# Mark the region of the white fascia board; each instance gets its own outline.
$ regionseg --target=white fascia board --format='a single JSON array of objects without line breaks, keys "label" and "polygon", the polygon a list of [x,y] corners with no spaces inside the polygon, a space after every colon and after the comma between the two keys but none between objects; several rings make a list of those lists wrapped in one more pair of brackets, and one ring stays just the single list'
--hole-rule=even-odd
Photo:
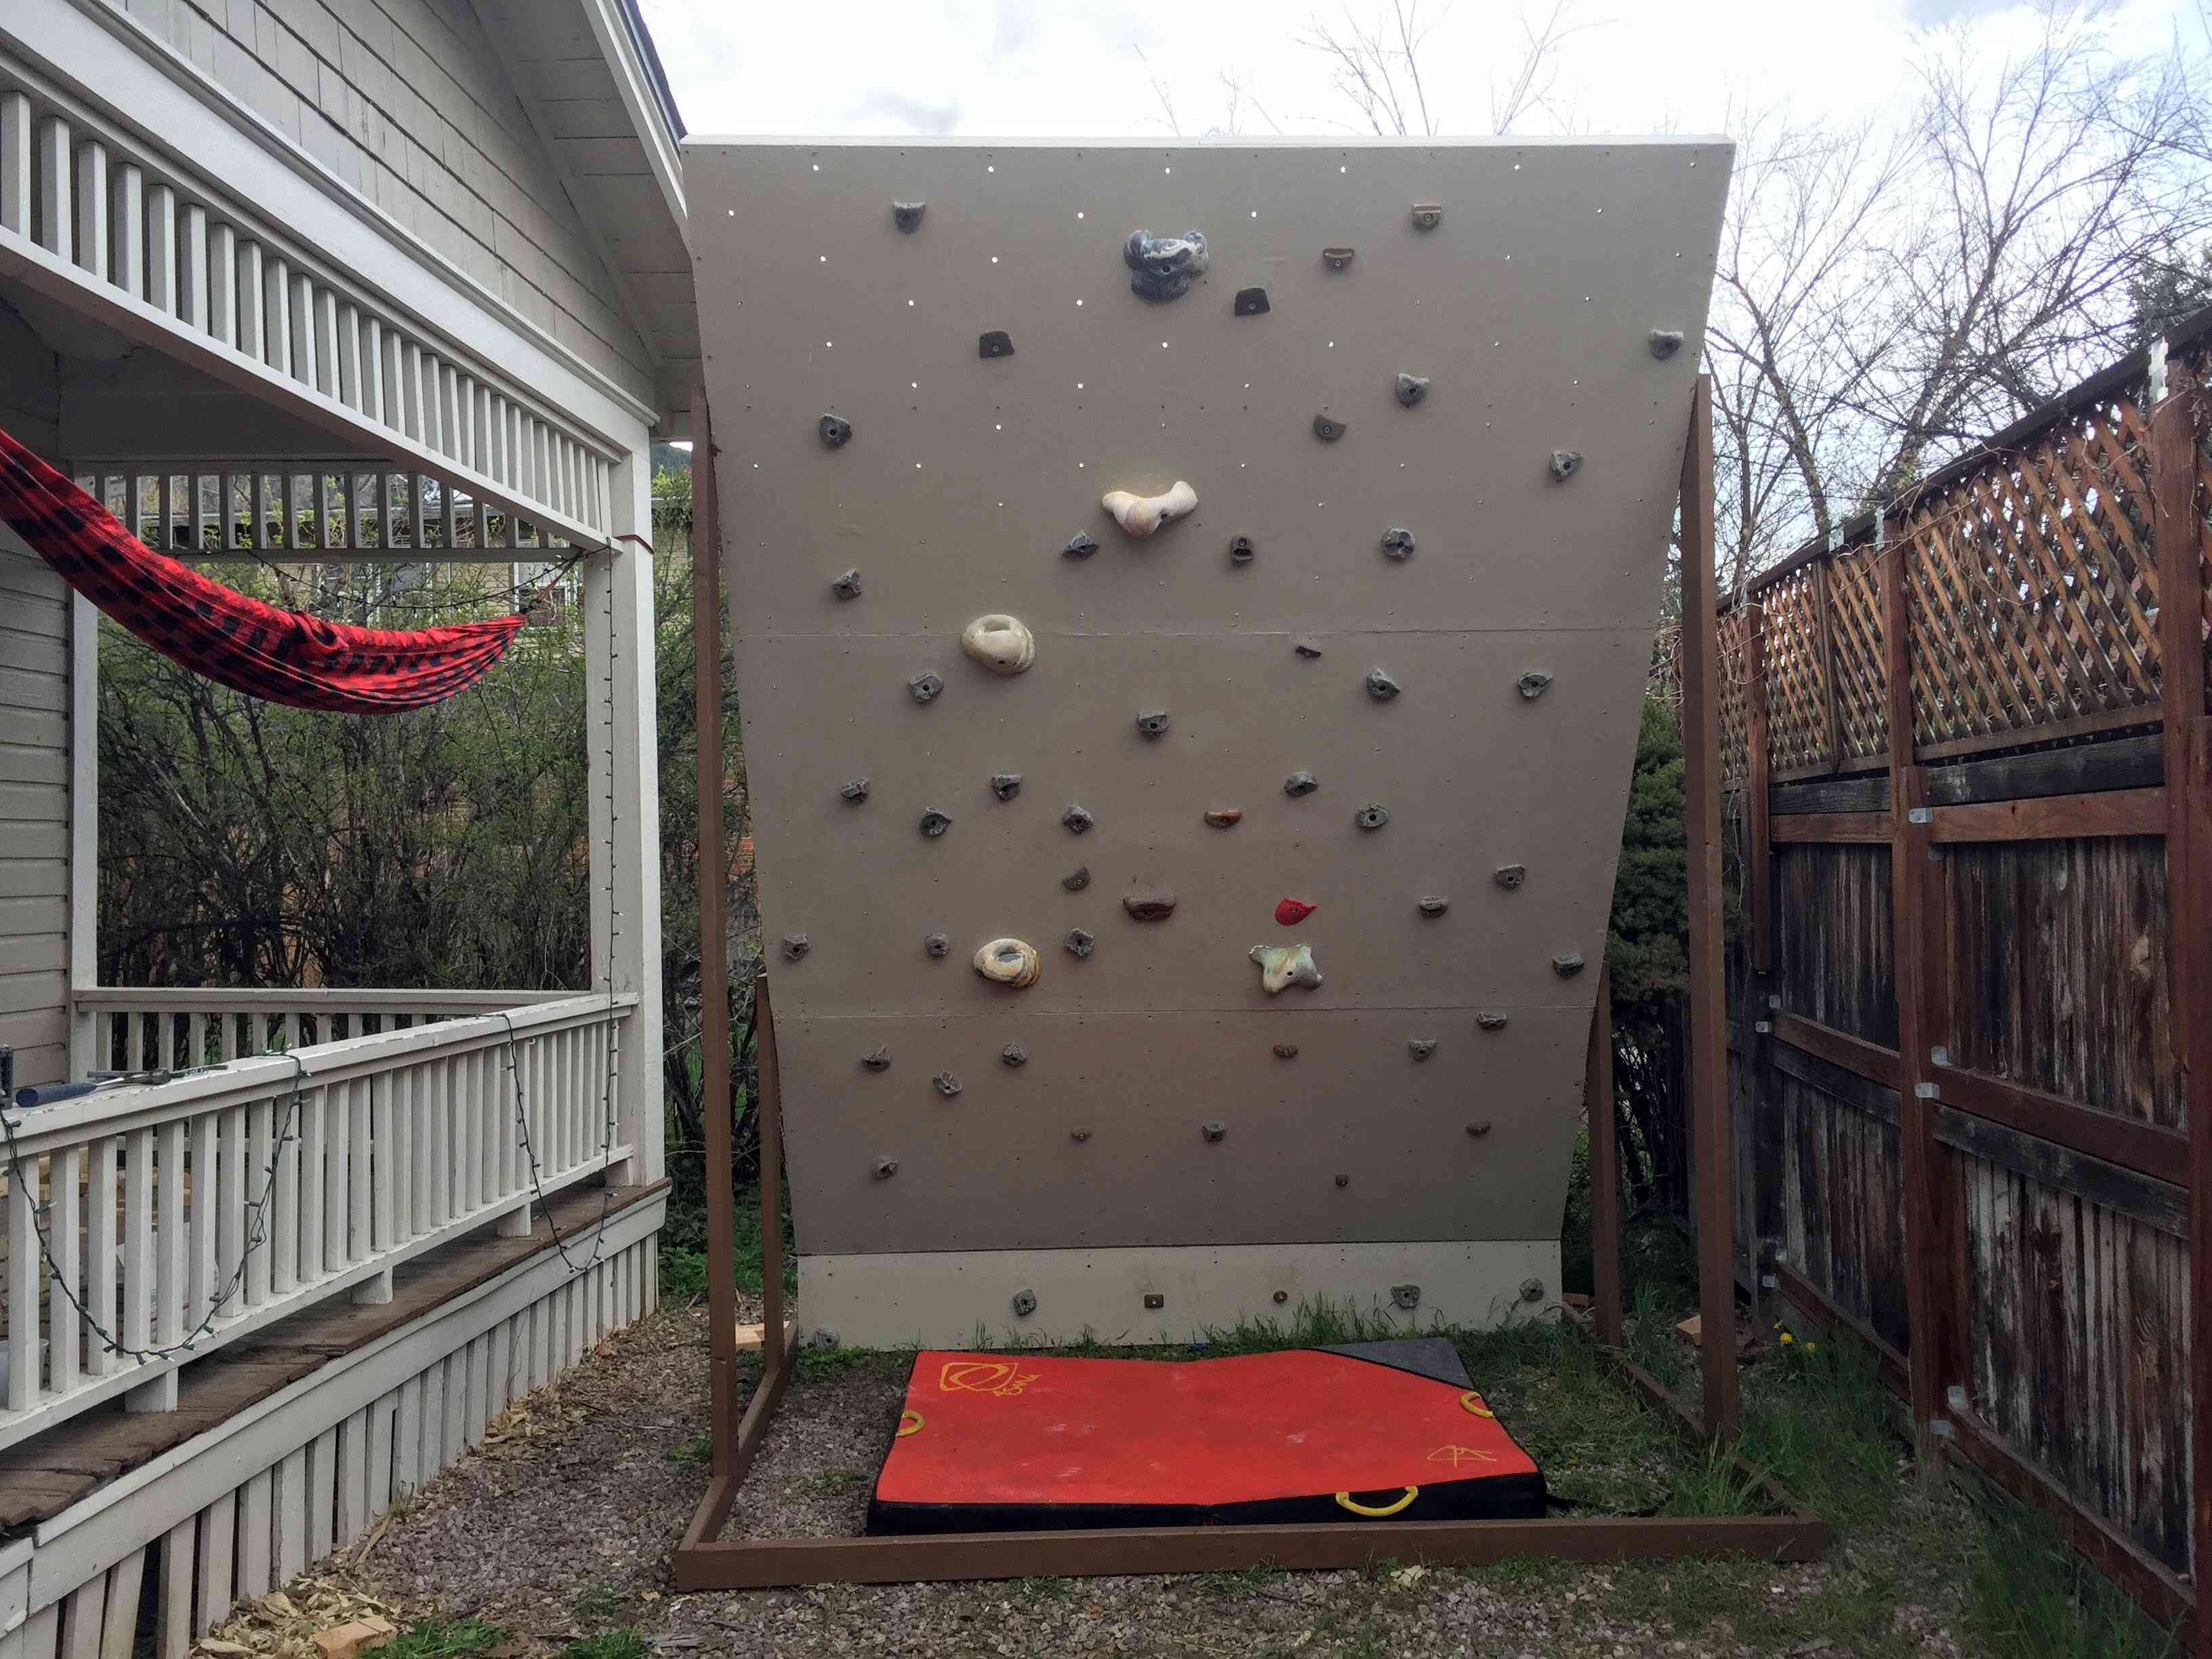
[{"label": "white fascia board", "polygon": [[681,156],[660,120],[659,105],[643,80],[643,69],[631,52],[627,29],[614,14],[614,0],[582,0],[583,8],[617,86],[626,112],[647,153],[653,172],[686,246],[690,246]]}]

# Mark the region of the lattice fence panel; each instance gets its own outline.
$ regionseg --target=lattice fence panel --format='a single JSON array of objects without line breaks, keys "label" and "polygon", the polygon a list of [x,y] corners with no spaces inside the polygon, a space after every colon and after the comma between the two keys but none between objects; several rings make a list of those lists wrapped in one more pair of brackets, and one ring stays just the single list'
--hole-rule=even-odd
[{"label": "lattice fence panel", "polygon": [[1828,767],[1832,761],[1829,678],[1822,635],[1821,572],[1818,562],[1782,579],[1765,591],[1750,608],[1763,622],[1769,717],[1769,763],[1774,775]]},{"label": "lattice fence panel", "polygon": [[1820,564],[1828,585],[1833,677],[1843,753],[1846,762],[1886,758],[1888,738],[1887,659],[1881,597],[1882,555],[1872,547],[1844,550]]},{"label": "lattice fence panel", "polygon": [[1720,770],[1723,787],[1741,787],[1748,776],[1747,737],[1747,704],[1743,658],[1746,625],[1746,608],[1739,604],[1717,617],[1717,702],[1719,724]]},{"label": "lattice fence panel", "polygon": [[[2197,399],[2192,426],[2196,435],[2196,502],[2200,529],[2198,550],[2198,580],[2201,614],[2207,635],[2212,637],[2212,561],[2204,556],[2206,541],[2204,528],[2208,514],[2212,514],[2212,346],[2200,344],[2191,355],[2175,362],[2170,374],[2170,386],[2190,390]],[[2212,653],[2207,653],[2207,708],[2212,708]]]}]

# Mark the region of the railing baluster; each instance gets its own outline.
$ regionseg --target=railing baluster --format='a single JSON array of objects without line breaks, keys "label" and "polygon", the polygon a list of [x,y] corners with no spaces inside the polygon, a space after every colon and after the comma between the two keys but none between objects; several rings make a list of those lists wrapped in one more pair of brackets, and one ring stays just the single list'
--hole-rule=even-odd
[{"label": "railing baluster", "polygon": [[53,1394],[65,1394],[78,1385],[81,1376],[81,1317],[70,1297],[82,1296],[82,1213],[80,1186],[82,1168],[81,1146],[71,1145],[58,1147],[51,1157],[47,1232],[52,1256],[48,1317],[49,1338],[49,1379]]},{"label": "railing baluster", "polygon": [[412,1103],[425,1068],[420,1060],[391,1073],[386,1096],[378,1107],[376,1249],[386,1250],[410,1238],[412,1170]]},{"label": "railing baluster", "polygon": [[323,328],[326,305],[331,297],[325,290],[319,290],[310,276],[297,272],[291,276],[290,323],[291,340],[291,376],[304,386],[320,391],[327,391],[331,367],[328,355],[320,350],[325,337]]},{"label": "railing baluster", "polygon": [[279,1126],[286,1122],[289,1091],[282,1097],[253,1101],[246,1107],[243,1200],[248,1202],[264,1194],[259,1216],[260,1237],[257,1241],[252,1230],[255,1218],[241,1213],[241,1250],[246,1267],[243,1286],[244,1308],[249,1310],[262,1306],[271,1294],[272,1265],[278,1255],[280,1218],[283,1214],[279,1163],[273,1142]]},{"label": "railing baluster", "polygon": [[39,121],[39,210],[36,239],[41,247],[62,260],[74,260],[74,227],[72,137],[66,123],[58,117],[48,115]]},{"label": "railing baluster", "polygon": [[166,185],[155,184],[146,190],[144,243],[146,300],[167,315],[178,315],[176,201],[173,191]]},{"label": "railing baluster", "polygon": [[109,230],[110,171],[105,145],[96,141],[88,141],[77,148],[76,157],[76,264],[100,280],[107,280],[111,266]]},{"label": "railing baluster", "polygon": [[215,1312],[219,1318],[231,1318],[243,1310],[243,1290],[239,1269],[244,1258],[248,1194],[258,1193],[261,1182],[258,1174],[249,1176],[246,1109],[234,1106],[218,1114],[216,1183]]},{"label": "railing baluster", "polygon": [[160,1124],[154,1137],[157,1150],[158,1212],[155,1224],[158,1255],[154,1285],[154,1335],[155,1343],[167,1347],[180,1341],[187,1327],[185,1316],[190,1287],[191,1232],[185,1208],[187,1124],[180,1118]]},{"label": "railing baluster", "polygon": [[266,254],[263,259],[263,306],[262,331],[264,362],[277,374],[289,378],[294,374],[295,320],[293,315],[294,287],[287,262],[280,257]]},{"label": "railing baluster", "polygon": [[38,1403],[40,1393],[40,1322],[41,1259],[37,1241],[38,1159],[22,1158],[10,1175],[8,1203],[7,1332],[8,1344],[8,1408],[13,1412],[27,1411]]},{"label": "railing baluster", "polygon": [[310,1285],[323,1275],[324,1223],[323,1200],[325,1176],[326,1116],[337,1085],[314,1088],[302,1103],[299,1152],[300,1172],[297,1185],[299,1218],[295,1285]]},{"label": "railing baluster", "polygon": [[368,410],[373,417],[390,428],[404,431],[402,369],[399,335],[388,330],[374,316],[367,320],[367,350],[373,387]]},{"label": "railing baluster", "polygon": [[92,1145],[87,1202],[88,1244],[85,1265],[85,1331],[86,1370],[94,1376],[106,1376],[118,1368],[120,1361],[108,1346],[117,1323],[117,1293],[120,1265],[118,1227],[119,1136],[101,1134]]},{"label": "railing baluster", "polygon": [[229,1209],[222,1200],[217,1114],[207,1112],[195,1115],[190,1123],[191,1241],[188,1284],[184,1312],[187,1328],[196,1326],[212,1315],[215,1294],[220,1285],[217,1275],[222,1220]]},{"label": "railing baluster", "polygon": [[375,1165],[374,1147],[378,1094],[389,1092],[389,1079],[381,1092],[373,1074],[357,1084],[351,1103],[349,1147],[346,1173],[347,1261],[349,1264],[365,1260],[375,1248],[373,1210],[380,1182]]},{"label": "railing baluster", "polygon": [[339,1082],[326,1089],[324,1118],[322,1206],[323,1233],[321,1272],[326,1274],[339,1272],[348,1262],[349,1194],[349,1165],[356,1109],[355,1085]]},{"label": "railing baluster", "polygon": [[[133,298],[149,298],[146,282],[145,204],[143,174],[138,167],[125,164],[108,173],[104,163],[99,145],[87,144],[81,153],[81,167],[87,162],[100,168],[109,199],[106,270],[95,257],[90,267],[95,276],[106,276]],[[80,196],[88,204],[92,192],[85,188],[86,178],[80,171]]]},{"label": "railing baluster", "polygon": [[183,208],[178,246],[178,313],[187,326],[204,331],[210,328],[210,267],[207,215],[204,207],[191,203]]},{"label": "railing baluster", "polygon": [[34,156],[29,98],[17,91],[0,91],[0,229],[26,239],[32,234],[31,216]]},{"label": "railing baluster", "polygon": [[331,383],[325,387],[349,408],[365,413],[359,314],[352,304],[333,305],[327,290],[322,292],[319,318],[331,313],[331,344],[335,352],[336,372],[325,377]]},{"label": "railing baluster", "polygon": [[[151,1127],[130,1132],[124,1172],[122,1340],[125,1348],[141,1351],[150,1346],[155,1303],[155,1134]],[[125,1359],[125,1367],[141,1363],[135,1359]]]}]

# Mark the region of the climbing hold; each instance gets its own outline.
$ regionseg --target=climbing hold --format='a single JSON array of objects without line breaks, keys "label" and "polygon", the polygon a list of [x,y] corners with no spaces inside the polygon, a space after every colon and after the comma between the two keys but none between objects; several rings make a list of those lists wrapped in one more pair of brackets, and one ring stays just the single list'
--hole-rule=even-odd
[{"label": "climbing hold", "polygon": [[858,598],[861,592],[861,577],[857,567],[846,570],[834,579],[831,584],[833,593],[841,602]]},{"label": "climbing hold", "polygon": [[1314,793],[1319,787],[1317,781],[1310,771],[1301,769],[1291,774],[1285,780],[1284,789],[1285,794],[1293,798],[1299,798]]},{"label": "climbing hold", "polygon": [[1201,1121],[1200,1129],[1202,1139],[1208,1143],[1218,1143],[1225,1138],[1226,1124],[1218,1119]]},{"label": "climbing hold", "polygon": [[978,356],[984,359],[994,359],[1014,355],[1014,348],[1008,332],[1002,330],[983,331],[979,337]]},{"label": "climbing hold", "polygon": [[1241,809],[1209,809],[1203,813],[1204,822],[1210,826],[1218,829],[1229,829],[1240,823],[1243,815]]},{"label": "climbing hold", "polygon": [[948,1098],[957,1096],[961,1093],[963,1086],[960,1079],[954,1074],[949,1072],[940,1072],[932,1078],[933,1085],[940,1095]]},{"label": "climbing hold", "polygon": [[1401,372],[1395,378],[1395,395],[1401,405],[1410,408],[1422,402],[1429,393],[1431,379]]},{"label": "climbing hold", "polygon": [[1288,1291],[1282,1290],[1277,1290],[1272,1293],[1272,1301],[1278,1305],[1286,1304],[1288,1299]]},{"label": "climbing hold", "polygon": [[1064,948],[1079,959],[1087,957],[1095,947],[1095,936],[1086,929],[1076,928],[1069,932],[1064,940]]},{"label": "climbing hold", "polygon": [[1387,701],[1395,698],[1402,689],[1385,670],[1376,667],[1370,671],[1364,678],[1364,685],[1370,696],[1378,701]]},{"label": "climbing hold", "polygon": [[1115,489],[1102,495],[1102,505],[1127,534],[1138,538],[1148,537],[1162,526],[1195,510],[1199,496],[1191,484],[1179,479],[1164,494],[1142,497],[1127,490]]},{"label": "climbing hold", "polygon": [[923,942],[926,954],[933,958],[943,958],[949,955],[950,946],[949,936],[941,933],[934,933],[926,936]]},{"label": "climbing hold", "polygon": [[1340,1188],[1347,1188],[1350,1182],[1350,1177],[1348,1174],[1340,1173],[1334,1176],[1334,1184]]},{"label": "climbing hold", "polygon": [[1235,316],[1249,316],[1267,313],[1272,309],[1265,287],[1251,287],[1238,290],[1234,298],[1232,312]]},{"label": "climbing hold", "polygon": [[1091,1136],[1091,1130],[1085,1126],[1070,1128],[1070,1139],[1078,1143],[1086,1142]]},{"label": "climbing hold", "polygon": [[1509,1015],[1502,1011],[1480,1011],[1476,1016],[1476,1022],[1479,1027],[1486,1030],[1496,1030],[1503,1028],[1508,1024]]},{"label": "climbing hold", "polygon": [[976,617],[963,630],[962,648],[968,657],[1001,675],[1011,676],[1024,672],[1035,662],[1036,645],[1031,631],[1015,617],[1001,613],[992,613]]},{"label": "climbing hold", "polygon": [[872,1073],[880,1073],[888,1069],[893,1061],[890,1049],[884,1047],[879,1048],[862,1056],[860,1063],[865,1069]]},{"label": "climbing hold", "polygon": [[952,821],[949,815],[933,807],[925,811],[919,820],[918,826],[921,834],[926,837],[933,839],[942,836],[951,825]]},{"label": "climbing hold", "polygon": [[1153,1292],[1146,1292],[1142,1295],[1142,1304],[1147,1310],[1158,1310],[1164,1308],[1165,1299],[1164,1293]]},{"label": "climbing hold", "polygon": [[933,672],[924,672],[908,679],[908,689],[914,701],[925,705],[933,701],[943,689],[943,680]]},{"label": "climbing hold", "polygon": [[1578,452],[1563,451],[1553,451],[1549,461],[1549,470],[1555,481],[1563,483],[1573,477],[1582,465],[1583,458]]},{"label": "climbing hold", "polygon": [[1540,1302],[1544,1298],[1545,1286],[1540,1279],[1532,1277],[1523,1281],[1520,1288],[1521,1298],[1525,1302],[1533,1304]]},{"label": "climbing hold", "polygon": [[844,800],[855,804],[865,802],[869,795],[869,780],[864,776],[848,781],[842,787],[840,793]]},{"label": "climbing hold", "polygon": [[1080,805],[1071,805],[1061,814],[1060,822],[1072,834],[1081,835],[1094,827],[1095,820],[1091,813]]},{"label": "climbing hold", "polygon": [[1420,914],[1426,917],[1433,918],[1444,915],[1449,908],[1449,899],[1440,896],[1425,896],[1419,899],[1417,907]]},{"label": "climbing hold", "polygon": [[1346,429],[1346,423],[1322,414],[1317,414],[1313,417],[1312,429],[1316,437],[1325,442],[1333,442],[1340,438]]},{"label": "climbing hold", "polygon": [[1293,650],[1298,656],[1310,659],[1322,656],[1322,647],[1308,640],[1300,640],[1294,642]]},{"label": "climbing hold", "polygon": [[1563,979],[1572,978],[1583,971],[1586,964],[1582,955],[1576,952],[1569,952],[1554,957],[1552,965],[1556,974]]},{"label": "climbing hold", "polygon": [[1322,259],[1334,270],[1341,270],[1346,268],[1354,258],[1356,250],[1350,246],[1325,246],[1322,252]]},{"label": "climbing hold", "polygon": [[873,1177],[879,1181],[887,1180],[895,1176],[899,1166],[896,1158],[878,1158],[873,1167]]},{"label": "climbing hold", "polygon": [[1281,1059],[1294,1059],[1299,1052],[1297,1044],[1279,1042],[1273,1045],[1273,1052],[1275,1056]]},{"label": "climbing hold", "polygon": [[1239,534],[1232,537],[1229,545],[1229,557],[1233,564],[1247,564],[1253,561],[1255,550],[1252,538],[1248,535]]},{"label": "climbing hold", "polygon": [[1079,867],[1062,878],[1060,884],[1068,891],[1079,891],[1087,887],[1092,876],[1086,865]]},{"label": "climbing hold", "polygon": [[896,226],[902,233],[910,234],[918,228],[926,211],[927,204],[925,199],[908,202],[893,201],[892,212]]},{"label": "climbing hold", "polygon": [[1671,357],[1680,349],[1684,342],[1684,333],[1681,330],[1653,329],[1648,337],[1648,347],[1652,356],[1662,361]]},{"label": "climbing hold", "polygon": [[1322,977],[1308,944],[1277,946],[1255,945],[1248,954],[1261,969],[1263,988],[1272,996],[1293,985],[1310,989],[1320,986]]},{"label": "climbing hold", "polygon": [[1498,868],[1493,873],[1493,879],[1499,887],[1510,890],[1516,889],[1524,883],[1527,873],[1526,866],[1519,864],[1510,864]]},{"label": "climbing hold", "polygon": [[1520,675],[1516,682],[1516,688],[1524,699],[1532,701],[1541,696],[1552,682],[1552,675],[1541,671],[1529,671]]},{"label": "climbing hold", "polygon": [[1136,717],[1135,723],[1139,731],[1147,738],[1157,738],[1164,734],[1169,728],[1170,717],[1166,710],[1141,713]]},{"label": "climbing hold", "polygon": [[1019,793],[1023,775],[1017,774],[995,774],[989,779],[989,787],[994,797],[1002,802],[1012,799]]},{"label": "climbing hold", "polygon": [[1210,256],[1206,236],[1194,228],[1179,236],[1154,237],[1146,229],[1133,231],[1123,246],[1123,258],[1131,273],[1131,289],[1139,296],[1158,303],[1175,300],[1188,292],[1194,280],[1210,268]]},{"label": "climbing hold", "polygon": [[1035,1313],[1037,1306],[1037,1297],[1033,1290],[1024,1289],[1016,1292],[1012,1299],[1012,1310],[1018,1316],[1026,1317]]},{"label": "climbing hold", "polygon": [[1279,901],[1273,910],[1274,920],[1281,926],[1295,927],[1316,910],[1318,905],[1298,898],[1286,896]]},{"label": "climbing hold", "polygon": [[833,449],[843,446],[850,438],[853,430],[849,422],[833,413],[824,413],[818,418],[817,428],[818,435],[824,445]]},{"label": "climbing hold", "polygon": [[1420,1287],[1416,1284],[1395,1285],[1390,1287],[1390,1296],[1395,1305],[1401,1310],[1411,1311],[1418,1308],[1421,1296]]},{"label": "climbing hold", "polygon": [[1401,562],[1412,556],[1416,548],[1416,538],[1411,531],[1400,527],[1387,529],[1381,539],[1381,547],[1385,556],[1394,561]]},{"label": "climbing hold", "polygon": [[1414,1061],[1425,1061],[1432,1056],[1437,1046],[1437,1040],[1431,1037],[1408,1040],[1408,1050]]},{"label": "climbing hold", "polygon": [[1003,1064],[1011,1068],[1017,1068],[1024,1064],[1028,1057],[1025,1048],[1018,1042],[1010,1042],[1002,1048],[1000,1055]]},{"label": "climbing hold", "polygon": [[1062,550],[1065,556],[1079,560],[1088,558],[1097,551],[1098,544],[1095,538],[1086,532],[1079,532],[1069,539]]},{"label": "climbing hold", "polygon": [[1122,901],[1125,909],[1133,919],[1141,921],[1161,921],[1173,914],[1177,900],[1172,890],[1164,888],[1144,889],[1127,895]]},{"label": "climbing hold", "polygon": [[1027,988],[1041,976],[1042,957],[1033,946],[1020,939],[1008,937],[993,939],[977,949],[972,962],[976,972],[986,979],[1018,989]]},{"label": "climbing hold", "polygon": [[1470,1121],[1465,1125],[1466,1134],[1473,1138],[1482,1138],[1490,1133],[1492,1126],[1489,1121]]},{"label": "climbing hold", "polygon": [[1431,203],[1418,203],[1413,205],[1411,211],[1413,223],[1419,229],[1425,231],[1434,229],[1439,224],[1443,215],[1442,204]]},{"label": "climbing hold", "polygon": [[1369,803],[1355,812],[1355,823],[1360,830],[1369,831],[1378,830],[1388,823],[1389,817],[1388,808],[1378,803]]},{"label": "climbing hold", "polygon": [[794,962],[803,959],[811,951],[811,941],[805,933],[793,933],[783,936],[781,942],[782,953],[787,959]]}]

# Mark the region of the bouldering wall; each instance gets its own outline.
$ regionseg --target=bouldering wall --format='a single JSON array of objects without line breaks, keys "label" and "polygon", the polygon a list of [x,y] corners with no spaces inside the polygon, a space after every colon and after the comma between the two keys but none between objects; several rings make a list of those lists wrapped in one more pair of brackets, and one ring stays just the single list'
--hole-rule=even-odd
[{"label": "bouldering wall", "polygon": [[992,1333],[1173,1336],[1318,1299],[1479,1324],[1557,1297],[1559,1226],[1580,1107],[1583,1058],[1731,156],[1723,141],[1199,146],[696,142],[685,154],[764,937],[774,980],[805,1326],[848,1342],[958,1341]]}]

